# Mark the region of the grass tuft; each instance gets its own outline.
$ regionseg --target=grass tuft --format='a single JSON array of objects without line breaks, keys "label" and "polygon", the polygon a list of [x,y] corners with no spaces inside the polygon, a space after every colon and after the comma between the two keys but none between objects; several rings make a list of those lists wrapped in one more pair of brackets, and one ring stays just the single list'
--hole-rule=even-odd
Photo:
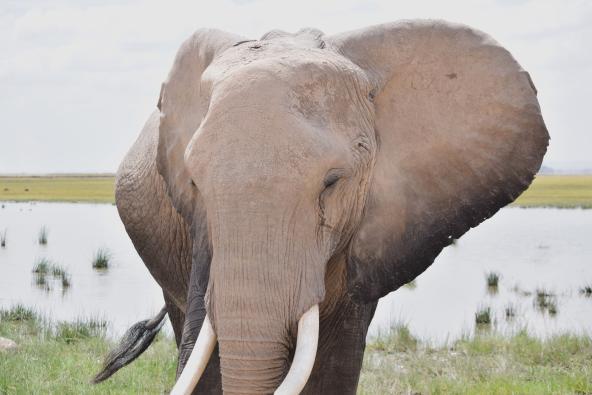
[{"label": "grass tuft", "polygon": [[0,321],[9,321],[13,322],[20,321],[34,321],[38,320],[38,316],[33,309],[23,306],[25,305],[17,304],[8,309],[0,309]]},{"label": "grass tuft", "polygon": [[107,249],[103,248],[99,248],[96,252],[93,258],[92,265],[93,269],[108,269],[110,264],[111,256],[111,254]]},{"label": "grass tuft", "polygon": [[54,335],[55,339],[63,341],[68,344],[70,344],[84,339],[88,339],[94,337],[105,337],[107,326],[107,321],[98,319],[91,318],[89,319],[78,319],[73,322],[61,322],[57,324],[56,330]]},{"label": "grass tuft", "polygon": [[477,325],[486,326],[490,325],[492,322],[491,315],[491,311],[490,307],[480,307],[475,314],[475,322]]},{"label": "grass tuft", "polygon": [[42,226],[39,231],[38,236],[38,243],[41,245],[47,245],[48,239],[48,229],[44,226]]},{"label": "grass tuft", "polygon": [[418,339],[412,335],[407,325],[403,323],[397,323],[391,327],[391,328],[386,334],[378,336],[368,347],[371,350],[390,352],[411,352],[416,351],[419,343]]}]

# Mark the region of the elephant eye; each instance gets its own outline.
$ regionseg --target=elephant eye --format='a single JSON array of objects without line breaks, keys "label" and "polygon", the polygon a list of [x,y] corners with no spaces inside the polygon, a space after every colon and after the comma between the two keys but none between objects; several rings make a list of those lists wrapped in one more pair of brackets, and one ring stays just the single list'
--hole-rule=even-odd
[{"label": "elephant eye", "polygon": [[342,177],[341,171],[340,171],[336,169],[332,169],[325,177],[323,183],[323,184],[326,190],[336,184],[338,180]]}]

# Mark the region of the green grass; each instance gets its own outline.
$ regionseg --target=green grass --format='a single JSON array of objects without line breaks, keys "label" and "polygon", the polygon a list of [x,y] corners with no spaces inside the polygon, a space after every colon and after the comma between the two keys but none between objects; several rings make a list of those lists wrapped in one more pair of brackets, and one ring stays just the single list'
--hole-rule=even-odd
[{"label": "green grass", "polygon": [[35,177],[0,177],[0,201],[46,201],[79,202],[114,203],[114,176],[90,176],[57,176]]},{"label": "green grass", "polygon": [[[114,203],[114,188],[115,182],[113,176],[93,175],[83,176],[54,176],[32,177],[8,177],[0,176],[0,201],[48,201],[81,202]],[[511,205],[521,207],[531,207],[592,208],[592,175],[538,175],[527,191],[526,191]]]},{"label": "green grass", "polygon": [[572,176],[564,175],[538,175],[532,184],[512,205],[522,207],[549,207],[572,208],[580,207],[585,208],[592,208],[592,175],[576,175]]},{"label": "green grass", "polygon": [[377,337],[376,339],[367,346],[367,351],[374,352],[374,351],[383,352],[413,352],[417,350],[419,341],[416,337],[412,335],[407,325],[402,323],[399,323],[394,325],[387,333]]},{"label": "green grass", "polygon": [[[586,336],[562,335],[543,341],[522,332],[508,338],[492,332],[464,338],[446,346],[434,347],[416,338],[405,325],[401,324],[369,343],[366,350],[358,394],[583,394],[592,392],[592,339]],[[104,383],[97,385],[89,384],[90,379],[101,367],[101,361],[113,344],[105,335],[106,322],[94,319],[81,319],[73,323],[61,323],[53,324],[40,320],[35,312],[22,306],[0,311],[0,336],[15,340],[20,347],[14,352],[0,353],[0,394],[39,393],[88,394],[168,393],[174,383],[177,355],[174,340],[166,336],[157,336],[154,344],[140,357]]]},{"label": "green grass", "polygon": [[137,360],[104,383],[97,385],[89,384],[90,380],[100,369],[103,358],[114,345],[104,336],[105,326],[104,320],[82,319],[74,323],[58,323],[50,326],[35,318],[19,321],[0,319],[0,336],[17,341],[18,349],[13,352],[0,352],[0,394],[129,394],[134,393],[151,394],[168,393],[174,383],[176,364],[176,349],[174,340],[164,336],[158,336],[152,346]]},{"label": "green grass", "polygon": [[111,254],[107,249],[103,248],[99,248],[95,253],[95,254],[92,261],[92,267],[95,269],[104,270],[109,268],[111,258]]},{"label": "green grass", "polygon": [[444,347],[433,347],[420,342],[415,350],[399,346],[396,336],[383,341],[381,348],[372,348],[372,343],[367,347],[358,394],[530,394],[592,394],[592,339],[586,336],[564,335],[554,337],[544,341],[531,337],[523,331],[508,338],[496,333],[485,332],[470,338],[462,339]]},{"label": "green grass", "polygon": [[107,329],[107,321],[91,318],[89,319],[79,319],[73,322],[62,322],[58,323],[55,329],[54,338],[63,341],[68,344],[96,337],[104,337]]}]

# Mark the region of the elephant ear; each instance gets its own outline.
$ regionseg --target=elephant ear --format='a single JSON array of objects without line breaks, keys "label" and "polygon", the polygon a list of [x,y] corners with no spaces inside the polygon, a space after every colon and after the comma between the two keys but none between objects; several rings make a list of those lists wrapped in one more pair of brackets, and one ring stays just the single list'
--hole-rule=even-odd
[{"label": "elephant ear", "polygon": [[536,91],[528,75],[508,52],[488,36],[469,27],[437,21],[405,21],[338,35],[331,39],[332,46],[359,66],[375,84],[375,131],[378,143],[378,150],[364,217],[350,245],[348,264],[348,286],[353,299],[368,301],[374,300],[412,280],[429,266],[444,247],[515,199],[527,188],[540,166],[548,144],[548,135],[536,97]]},{"label": "elephant ear", "polygon": [[167,190],[175,208],[190,225],[195,205],[196,193],[189,175],[185,167],[184,156],[187,145],[200,124],[208,108],[209,92],[202,92],[201,78],[204,71],[216,56],[243,39],[239,36],[220,31],[203,29],[199,30],[183,43],[176,56],[172,69],[162,87],[158,106],[161,114],[159,128],[159,138],[157,156],[157,164],[159,172],[166,182]]}]

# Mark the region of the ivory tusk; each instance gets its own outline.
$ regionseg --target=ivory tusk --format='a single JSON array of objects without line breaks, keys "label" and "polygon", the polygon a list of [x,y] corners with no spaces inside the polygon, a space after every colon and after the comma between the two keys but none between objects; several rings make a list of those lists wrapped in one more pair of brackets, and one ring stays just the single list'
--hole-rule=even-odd
[{"label": "ivory tusk", "polygon": [[274,395],[296,395],[300,393],[306,384],[312,370],[316,356],[319,332],[319,310],[318,305],[315,305],[302,315],[299,321],[296,348],[292,364],[288,373],[281,385],[275,390]]},{"label": "ivory tusk", "polygon": [[187,395],[191,394],[207,365],[211,355],[215,347],[217,339],[209,319],[206,315],[197,339],[189,358],[179,378],[171,391],[170,395]]}]

